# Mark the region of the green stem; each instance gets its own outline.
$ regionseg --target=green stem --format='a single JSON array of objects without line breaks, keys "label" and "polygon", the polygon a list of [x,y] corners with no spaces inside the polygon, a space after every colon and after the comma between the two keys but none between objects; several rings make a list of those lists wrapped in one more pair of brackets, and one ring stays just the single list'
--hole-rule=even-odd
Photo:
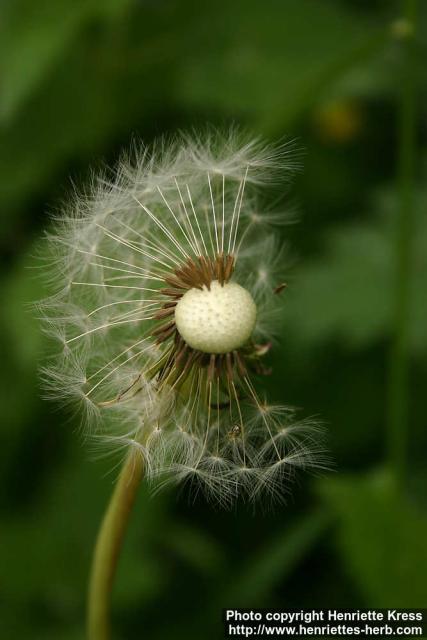
[{"label": "green stem", "polygon": [[399,142],[397,176],[399,207],[396,232],[395,261],[394,333],[391,351],[389,389],[388,455],[391,468],[398,486],[402,487],[406,475],[408,434],[409,399],[408,394],[409,370],[408,325],[410,306],[410,290],[411,260],[413,233],[413,196],[416,141],[416,108],[415,81],[413,63],[413,53],[416,18],[417,0],[402,0],[403,17],[408,33],[402,43],[404,58],[404,66],[399,104],[398,123],[398,134]]},{"label": "green stem", "polygon": [[110,640],[110,605],[112,589],[118,558],[137,491],[143,472],[143,462],[141,456],[132,452],[125,461],[108,507],[102,522],[95,547],[89,585],[88,601],[87,640]]}]

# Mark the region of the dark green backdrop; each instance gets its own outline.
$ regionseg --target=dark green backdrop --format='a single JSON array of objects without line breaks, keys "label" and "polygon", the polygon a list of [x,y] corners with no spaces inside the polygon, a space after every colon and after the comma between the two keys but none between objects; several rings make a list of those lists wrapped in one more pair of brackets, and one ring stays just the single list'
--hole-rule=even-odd
[{"label": "dark green backdrop", "polygon": [[[421,2],[415,41],[411,44],[411,26],[399,19],[405,7],[386,0],[219,0],[195,3],[185,0],[3,0],[0,17],[0,212],[1,216],[0,349],[1,428],[0,433],[0,493],[2,516],[0,535],[0,634],[6,640],[75,640],[83,638],[85,588],[93,540],[115,476],[110,462],[90,459],[72,420],[61,407],[41,400],[36,369],[50,347],[25,304],[44,295],[34,256],[37,239],[49,223],[49,215],[71,191],[71,181],[84,185],[91,167],[113,162],[134,136],[148,142],[159,134],[209,122],[224,127],[233,122],[274,140],[285,135],[298,138],[305,149],[305,170],[294,185],[292,200],[302,212],[300,224],[283,230],[292,261],[282,323],[280,356],[270,358],[275,374],[266,382],[272,399],[301,407],[303,415],[319,415],[327,426],[334,471],[319,477],[301,476],[287,504],[263,513],[241,505],[232,512],[217,511],[172,490],[152,498],[142,489],[121,560],[114,596],[116,638],[164,640],[221,638],[221,606],[313,607],[420,606],[427,603],[426,425],[425,392],[427,377],[427,270],[426,107],[426,4]],[[399,115],[402,88],[417,107],[404,126],[416,128],[414,159],[414,177],[396,179],[402,150],[402,126]],[[397,381],[390,389],[390,362],[395,328],[406,340],[408,359],[398,356]],[[411,294],[402,319],[396,324],[395,302],[399,284]],[[398,271],[397,254],[409,246],[410,275]],[[409,419],[397,414],[408,388]],[[399,218],[410,220],[409,237],[399,224]],[[388,451],[394,442],[400,452],[390,459]],[[403,442],[390,436],[394,424]],[[405,183],[413,197],[405,201]]]}]

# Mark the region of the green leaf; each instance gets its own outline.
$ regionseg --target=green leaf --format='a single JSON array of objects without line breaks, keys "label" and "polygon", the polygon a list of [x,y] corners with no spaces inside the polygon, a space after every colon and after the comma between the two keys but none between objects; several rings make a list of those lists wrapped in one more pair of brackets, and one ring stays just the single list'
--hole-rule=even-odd
[{"label": "green leaf", "polygon": [[0,122],[4,124],[9,120],[22,103],[26,99],[58,61],[65,50],[71,46],[75,37],[88,22],[104,20],[130,4],[128,0],[106,0],[100,3],[95,0],[60,0],[52,3],[45,0],[35,3],[30,0],[17,0],[3,5],[0,23],[0,76],[1,80],[0,103]]},{"label": "green leaf", "polygon": [[[205,19],[194,32],[191,51],[180,79],[179,87],[181,100],[187,106],[238,114],[257,123],[264,130],[275,132],[287,126],[315,101],[350,69],[362,60],[368,59],[384,46],[384,29],[377,29],[357,13],[337,2],[308,0],[277,0],[269,3],[267,8],[258,2],[245,0],[238,2],[222,2],[211,5],[210,13],[206,12]],[[195,48],[199,55],[193,56]]]},{"label": "green leaf", "polygon": [[[2,175],[0,194],[0,206],[4,217],[8,216],[11,224],[16,223],[16,212],[31,195],[38,194],[58,172],[64,171],[64,162],[81,158],[88,164],[91,154],[100,155],[107,141],[129,133],[135,125],[163,104],[163,91],[170,95],[172,61],[174,54],[172,47],[164,49],[164,34],[159,35],[159,15],[151,16],[153,9],[135,34],[133,20],[140,21],[140,17],[125,14],[115,21],[101,23],[95,33],[82,31],[72,46],[68,48],[40,86],[35,87],[14,118],[0,130],[0,171]],[[22,47],[31,53],[33,44],[22,42]]]},{"label": "green leaf", "polygon": [[[193,2],[171,2],[164,6],[132,4],[127,12],[128,0],[111,0],[107,3],[62,0],[59,4],[32,5],[29,0],[11,4],[3,23],[0,54],[4,66],[0,110],[7,122],[0,134],[1,209],[12,217],[31,194],[39,192],[66,163],[78,157],[87,162],[89,155],[102,153],[106,143],[150,123],[167,109],[186,114],[193,119],[200,111],[209,117],[247,120],[257,129],[263,128],[276,134],[307,107],[308,93],[321,97],[320,87],[329,87],[334,76],[342,76],[342,70],[335,70],[343,58],[369,43],[376,32],[362,17],[331,1],[319,3],[314,0],[272,1],[268,11],[257,1],[218,2],[195,12]],[[117,17],[114,21],[105,20],[115,6]],[[92,32],[86,27],[93,24],[98,28]]]},{"label": "green leaf", "polygon": [[[325,233],[324,252],[316,259],[304,263],[295,271],[284,312],[283,324],[298,343],[298,348],[311,348],[312,344],[337,338],[351,348],[359,348],[380,340],[391,334],[393,321],[394,244],[395,240],[396,199],[393,192],[385,192],[374,202],[374,212],[366,222],[329,229]],[[425,330],[427,319],[427,304],[424,292],[427,275],[427,259],[425,248],[427,241],[427,220],[424,213],[427,202],[427,193],[418,192],[416,200],[416,231],[414,235],[411,290],[411,312],[409,316],[409,337],[412,350],[416,353],[427,348],[427,334]]]},{"label": "green leaf", "polygon": [[398,493],[389,475],[381,471],[367,477],[340,477],[321,481],[320,486],[321,493],[338,520],[338,543],[343,565],[351,578],[364,596],[367,606],[382,607],[423,607],[427,601],[427,515],[408,499]]}]

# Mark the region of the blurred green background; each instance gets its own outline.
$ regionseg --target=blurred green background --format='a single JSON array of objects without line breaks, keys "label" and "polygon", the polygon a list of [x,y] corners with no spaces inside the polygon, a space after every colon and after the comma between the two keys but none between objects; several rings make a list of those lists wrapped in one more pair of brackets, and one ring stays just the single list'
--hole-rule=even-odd
[{"label": "blurred green background", "polygon": [[[148,143],[157,135],[208,122],[224,127],[233,122],[274,140],[285,135],[298,138],[305,149],[305,169],[295,183],[291,198],[301,211],[301,222],[282,231],[293,262],[285,300],[280,349],[271,357],[275,374],[265,381],[272,399],[302,407],[302,415],[319,415],[326,424],[334,471],[317,478],[301,475],[286,506],[256,512],[242,504],[230,512],[221,512],[172,489],[153,498],[142,487],[120,563],[114,595],[115,638],[169,640],[222,637],[221,606],[313,607],[427,606],[427,507],[426,492],[427,272],[426,103],[426,3],[420,3],[416,37],[407,56],[409,26],[401,21],[402,5],[385,0],[220,0],[195,3],[185,0],[3,0],[0,10],[0,155],[1,275],[0,387],[2,395],[0,442],[0,495],[2,515],[0,534],[0,635],[7,640],[76,640],[84,637],[84,600],[92,545],[116,475],[108,461],[90,459],[69,414],[40,398],[36,369],[50,347],[25,304],[44,295],[34,255],[36,241],[74,184],[85,184],[91,167],[112,163],[134,136]],[[402,190],[396,183],[401,141],[398,104],[409,77],[415,93],[416,152],[410,251],[409,306],[399,328],[407,334],[409,419],[399,421],[407,443],[404,483],[396,487],[393,465],[387,458],[390,440],[390,407],[396,411],[389,387],[397,286],[396,251],[400,245],[398,219]]]}]

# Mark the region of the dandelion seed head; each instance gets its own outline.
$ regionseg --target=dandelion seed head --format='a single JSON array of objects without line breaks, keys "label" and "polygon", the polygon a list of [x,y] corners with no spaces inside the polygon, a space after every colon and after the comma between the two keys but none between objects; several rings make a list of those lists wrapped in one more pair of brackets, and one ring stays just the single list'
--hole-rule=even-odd
[{"label": "dandelion seed head", "polygon": [[216,280],[212,280],[209,290],[205,284],[202,290],[195,288],[188,290],[178,302],[175,309],[175,321],[178,332],[186,343],[192,348],[207,353],[220,354],[230,352],[243,346],[251,336],[255,325],[256,317],[256,305],[250,293],[238,284],[233,282],[221,284]]},{"label": "dandelion seed head", "polygon": [[182,482],[224,505],[230,505],[239,494],[253,500],[264,490],[277,497],[287,493],[289,480],[297,467],[323,467],[325,458],[318,429],[312,422],[296,422],[294,409],[274,405],[259,397],[262,376],[270,370],[264,362],[271,347],[271,324],[282,304],[286,265],[274,227],[286,217],[263,208],[258,198],[259,189],[273,181],[288,179],[298,167],[292,144],[272,146],[261,141],[243,139],[235,130],[226,135],[210,130],[202,135],[182,134],[173,140],[160,139],[150,148],[141,146],[122,158],[116,170],[93,177],[87,192],[75,195],[56,218],[54,229],[47,236],[51,297],[38,305],[47,332],[59,342],[58,356],[43,370],[49,396],[83,408],[83,426],[87,437],[100,453],[132,451],[143,457],[146,474],[156,489],[169,482]]}]

